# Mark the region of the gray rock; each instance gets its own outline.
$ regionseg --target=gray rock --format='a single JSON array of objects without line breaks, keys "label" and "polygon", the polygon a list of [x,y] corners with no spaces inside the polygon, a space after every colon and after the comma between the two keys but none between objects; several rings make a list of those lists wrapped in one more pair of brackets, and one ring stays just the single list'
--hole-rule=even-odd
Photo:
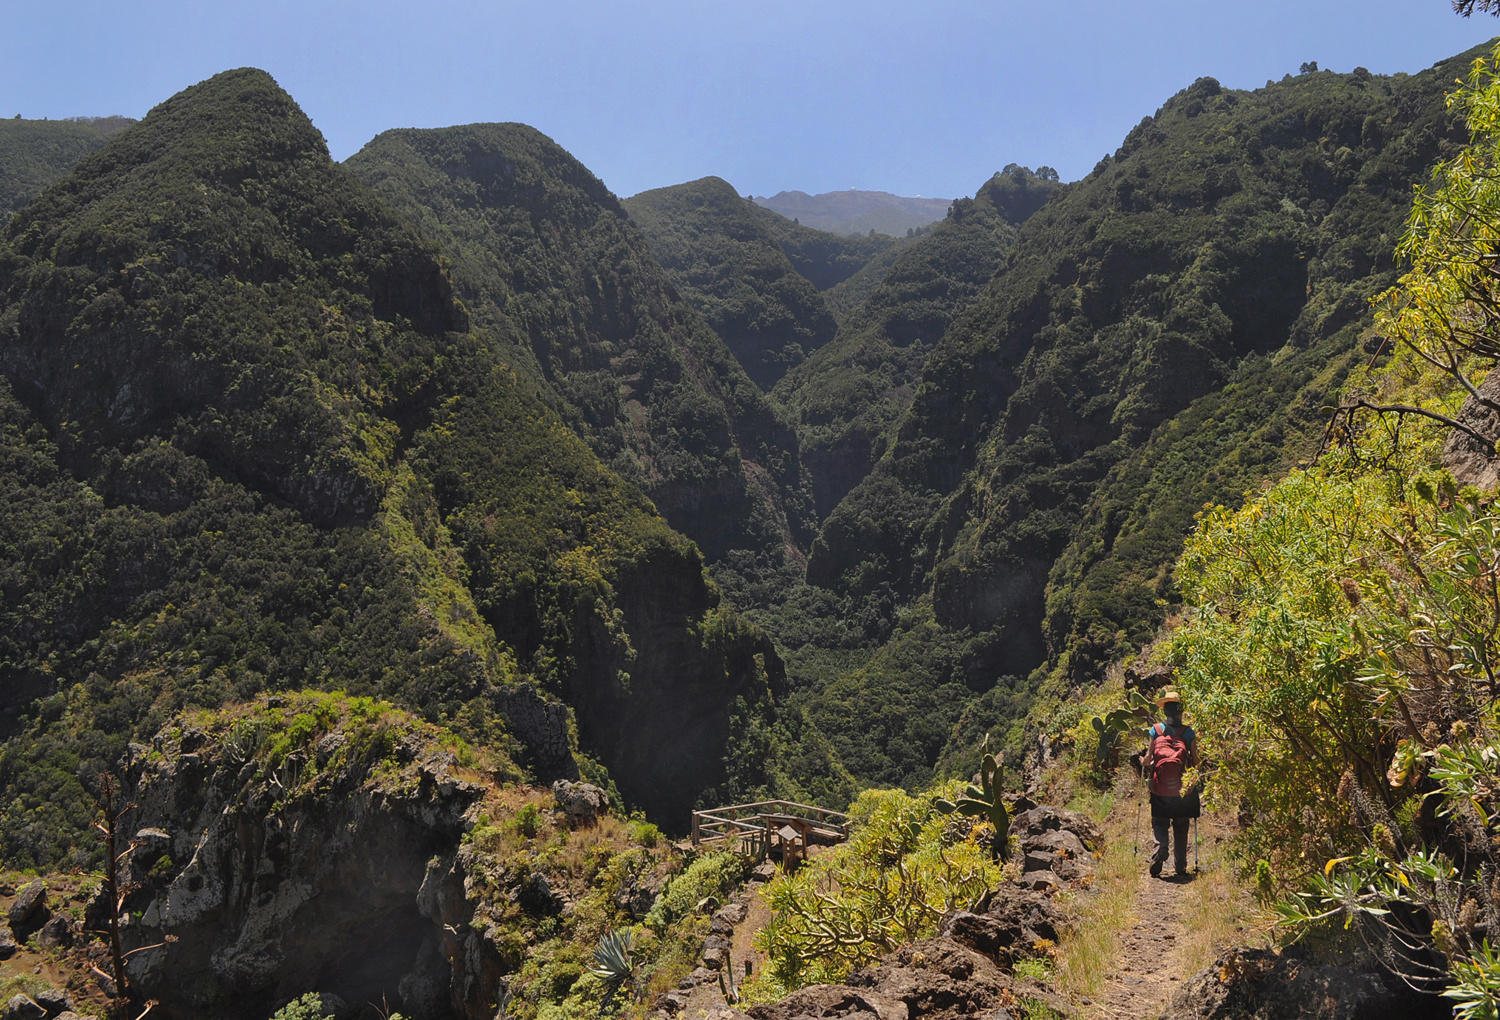
[{"label": "gray rock", "polygon": [[1068,829],[1048,830],[1036,836],[1028,835],[1023,841],[1023,846],[1028,850],[1042,850],[1079,860],[1091,855],[1077,833]]},{"label": "gray rock", "polygon": [[315,747],[316,760],[319,767],[323,767],[347,744],[347,739],[342,732],[333,732],[326,735],[319,740]]},{"label": "gray rock", "polygon": [[7,1002],[3,1013],[0,1013],[0,1020],[31,1020],[45,1016],[45,1011],[24,994],[18,994],[11,997]]},{"label": "gray rock", "polygon": [[1323,1020],[1413,1020],[1418,1017],[1451,1015],[1451,1007],[1434,996],[1421,996],[1404,987],[1397,979],[1384,977],[1372,960],[1364,967],[1320,964],[1294,951],[1232,948],[1184,983],[1172,999],[1161,1020],[1227,1020],[1244,1016],[1264,1020],[1291,1020],[1315,1016]]},{"label": "gray rock", "polygon": [[1055,863],[1060,859],[1057,854],[1050,851],[1039,849],[1028,849],[1024,855],[1023,872],[1029,872],[1043,870],[1052,870]]},{"label": "gray rock", "polygon": [[1025,872],[1019,881],[1022,887],[1038,891],[1060,888],[1062,883],[1060,878],[1052,870],[1039,870]]},{"label": "gray rock", "polygon": [[839,985],[812,985],[792,993],[778,1003],[750,1007],[747,1013],[755,1020],[799,1020],[803,1018],[827,1018],[844,1017],[865,1020],[909,1020],[909,1011],[907,1003],[877,990]]},{"label": "gray rock", "polygon": [[523,742],[533,757],[538,774],[543,777],[576,780],[578,776],[577,764],[573,758],[569,741],[569,711],[566,703],[549,701],[530,683],[496,688],[492,695],[494,706],[508,720],[511,729]]},{"label": "gray rock", "polygon": [[569,826],[575,828],[594,825],[599,816],[609,809],[609,796],[600,788],[590,783],[576,783],[565,780],[558,780],[552,784],[552,791],[559,810],[565,817]]},{"label": "gray rock", "polygon": [[750,877],[751,881],[764,882],[768,882],[775,878],[777,873],[776,865],[770,861],[763,861],[752,870]]},{"label": "gray rock", "polygon": [[559,913],[564,905],[562,899],[552,890],[549,882],[545,875],[539,872],[532,872],[520,885],[517,892],[517,899],[520,905],[530,913],[544,916]]},{"label": "gray rock", "polygon": [[688,1000],[686,996],[676,991],[669,991],[658,995],[654,1002],[654,1008],[669,1014],[674,1014],[680,1012],[686,1007]]},{"label": "gray rock", "polygon": [[72,944],[73,936],[72,928],[68,918],[60,912],[52,916],[42,927],[38,933],[37,938],[40,945],[44,948],[66,948]]},{"label": "gray rock", "polygon": [[717,971],[726,965],[731,946],[729,940],[722,935],[710,934],[705,940],[701,955],[704,965]]},{"label": "gray rock", "polygon": [[74,1005],[69,995],[63,990],[55,988],[48,988],[34,994],[32,998],[50,1014],[72,1009]]},{"label": "gray rock", "polygon": [[46,903],[47,891],[45,884],[39,879],[29,884],[18,893],[8,912],[8,924],[19,939],[27,937],[44,923],[49,915]]},{"label": "gray rock", "polygon": [[16,953],[20,947],[9,927],[4,925],[0,925],[0,960],[8,959]]},{"label": "gray rock", "polygon": [[723,907],[713,915],[716,922],[722,920],[732,927],[743,922],[748,914],[748,907],[745,903],[733,902]]},{"label": "gray rock", "polygon": [[940,936],[982,954],[1003,967],[1010,967],[1016,959],[1036,955],[1035,944],[1044,938],[1056,943],[1062,915],[1048,897],[1010,887],[993,894],[984,912],[955,911],[945,915],[941,923]]},{"label": "gray rock", "polygon": [[[1442,462],[1460,486],[1473,485],[1483,490],[1494,490],[1500,482],[1500,457],[1471,435],[1459,429],[1450,429],[1442,450]],[[1500,415],[1470,395],[1463,403],[1456,417],[1460,423],[1490,439],[1500,438]],[[1493,401],[1500,400],[1500,376],[1492,372],[1478,388],[1480,396]]]},{"label": "gray rock", "polygon": [[1030,837],[1039,837],[1048,832],[1059,830],[1067,830],[1077,836],[1086,850],[1092,850],[1102,846],[1102,832],[1093,820],[1079,812],[1042,805],[1017,815],[1012,821],[1012,831],[1018,835],[1024,846]]}]

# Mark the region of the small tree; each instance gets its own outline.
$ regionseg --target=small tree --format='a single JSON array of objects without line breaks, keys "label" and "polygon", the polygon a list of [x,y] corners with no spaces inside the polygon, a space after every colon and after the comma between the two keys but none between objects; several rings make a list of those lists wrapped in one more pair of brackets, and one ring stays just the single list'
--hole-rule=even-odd
[{"label": "small tree", "polygon": [[[99,792],[95,802],[100,818],[94,823],[105,849],[105,878],[103,893],[109,906],[107,928],[98,934],[108,935],[112,974],[106,974],[97,967],[91,968],[95,974],[112,982],[115,990],[114,1011],[119,1020],[126,1020],[130,1014],[132,996],[125,961],[133,954],[175,942],[178,937],[169,935],[161,942],[123,953],[120,932],[120,921],[126,899],[135,884],[120,881],[119,864],[129,857],[141,843],[131,840],[123,851],[119,849],[119,825],[124,816],[136,806],[132,803],[122,804],[119,780],[111,773],[102,773],[99,779]],[[149,999],[134,1020],[140,1020],[159,1003]]]}]

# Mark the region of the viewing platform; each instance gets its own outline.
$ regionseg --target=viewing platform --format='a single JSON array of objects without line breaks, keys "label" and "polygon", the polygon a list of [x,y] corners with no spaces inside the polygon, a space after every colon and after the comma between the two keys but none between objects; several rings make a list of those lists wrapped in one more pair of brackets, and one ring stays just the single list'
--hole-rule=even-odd
[{"label": "viewing platform", "polygon": [[805,859],[808,846],[814,844],[832,845],[848,838],[850,817],[845,813],[783,800],[725,806],[693,812],[692,846],[709,844],[733,847],[743,853],[762,859],[778,851],[785,865]]}]

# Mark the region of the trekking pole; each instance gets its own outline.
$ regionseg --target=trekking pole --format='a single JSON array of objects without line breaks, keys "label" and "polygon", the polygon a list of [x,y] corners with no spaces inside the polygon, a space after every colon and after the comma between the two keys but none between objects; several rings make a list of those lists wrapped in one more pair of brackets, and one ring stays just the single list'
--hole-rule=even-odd
[{"label": "trekking pole", "polygon": [[1199,863],[1199,856],[1198,858],[1199,848],[1198,818],[1196,815],[1193,820],[1194,838],[1194,873],[1196,874],[1200,872]]},{"label": "trekking pole", "polygon": [[1138,795],[1134,832],[1133,856],[1139,857],[1139,827],[1142,802]]}]

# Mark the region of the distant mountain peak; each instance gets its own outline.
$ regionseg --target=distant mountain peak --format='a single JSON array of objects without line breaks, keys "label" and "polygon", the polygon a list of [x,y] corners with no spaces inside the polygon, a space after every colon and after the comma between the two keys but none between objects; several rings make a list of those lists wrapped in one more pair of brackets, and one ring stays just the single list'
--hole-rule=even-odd
[{"label": "distant mountain peak", "polygon": [[850,189],[813,195],[800,191],[783,191],[773,196],[752,196],[756,204],[810,227],[838,234],[866,234],[871,231],[898,236],[946,217],[952,199],[899,196],[888,192]]}]

